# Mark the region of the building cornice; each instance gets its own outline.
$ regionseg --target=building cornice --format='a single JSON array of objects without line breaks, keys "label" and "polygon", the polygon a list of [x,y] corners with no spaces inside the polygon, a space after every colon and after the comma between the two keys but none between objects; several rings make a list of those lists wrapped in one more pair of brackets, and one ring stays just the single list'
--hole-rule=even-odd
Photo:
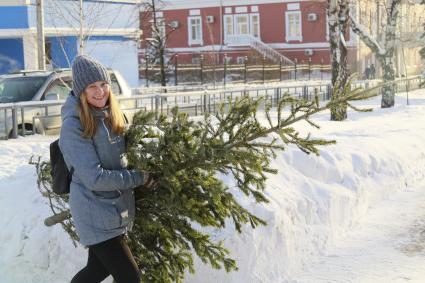
[{"label": "building cornice", "polygon": [[24,6],[29,5],[31,4],[31,0],[4,0],[0,1],[0,7],[5,6]]},{"label": "building cornice", "polygon": [[[130,37],[138,39],[141,31],[138,29],[95,29],[90,31],[86,30],[83,30],[83,34],[90,34],[90,36],[119,36]],[[0,29],[0,38],[17,38],[32,34],[36,35],[36,28],[30,28],[28,29]],[[74,28],[45,28],[45,36],[79,36],[79,30]]]},{"label": "building cornice", "polygon": [[[251,48],[247,46],[246,48],[242,47],[236,48],[229,47],[225,45],[224,46],[216,45],[207,45],[209,46],[195,47],[169,48],[167,50],[171,52],[178,52],[176,53],[185,52],[235,52],[242,51],[251,50]],[[312,43],[304,43],[292,44],[280,43],[266,44],[276,50],[295,50],[314,49],[329,50],[330,46],[329,42],[316,42]],[[353,42],[348,42],[347,45],[350,48],[355,48],[356,44]]]},{"label": "building cornice", "polygon": [[244,0],[225,0],[227,1],[219,0],[201,0],[203,1],[195,0],[163,0],[163,6],[159,9],[164,10],[191,9],[213,7],[220,7],[237,6],[244,5],[242,6],[253,5],[265,4],[284,3],[290,3],[309,2],[313,0],[252,0],[248,1]]}]

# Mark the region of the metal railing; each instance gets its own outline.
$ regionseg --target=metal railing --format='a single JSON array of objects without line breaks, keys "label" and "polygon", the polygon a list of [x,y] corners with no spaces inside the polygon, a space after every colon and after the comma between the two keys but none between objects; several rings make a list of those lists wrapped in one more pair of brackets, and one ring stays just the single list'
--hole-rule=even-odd
[{"label": "metal railing", "polygon": [[[180,110],[191,116],[195,116],[210,112],[216,112],[220,104],[232,101],[243,96],[258,97],[264,97],[273,104],[278,101],[283,95],[287,93],[293,96],[310,100],[317,94],[322,101],[329,100],[332,92],[331,83],[322,83],[312,84],[301,84],[288,85],[287,83],[277,84],[246,85],[239,87],[215,89],[205,89],[189,92],[140,94],[127,97],[117,97],[127,119],[131,122],[134,115],[137,111],[143,110],[154,111],[158,116],[160,112],[167,115],[174,106],[178,106]],[[58,110],[64,101],[33,101],[27,102],[0,104],[0,138],[17,138],[18,133],[24,136],[29,133],[45,133],[49,130],[53,131],[60,129],[60,115]],[[397,92],[408,92],[420,88],[422,81],[421,76],[397,80],[386,84],[394,84]],[[367,90],[379,92],[384,85],[376,81],[360,81],[352,84],[353,88],[361,87]]]},{"label": "metal railing", "polygon": [[231,46],[248,46],[256,50],[261,54],[267,58],[275,62],[280,62],[291,65],[295,63],[294,62],[277,51],[262,41],[258,38],[248,34],[241,35],[230,35],[226,36],[226,43]]}]

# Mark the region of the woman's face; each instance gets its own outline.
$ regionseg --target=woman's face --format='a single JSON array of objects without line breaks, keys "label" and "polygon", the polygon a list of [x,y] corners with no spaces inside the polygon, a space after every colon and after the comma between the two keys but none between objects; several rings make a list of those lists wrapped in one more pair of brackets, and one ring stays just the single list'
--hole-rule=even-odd
[{"label": "woman's face", "polygon": [[92,106],[98,108],[104,108],[109,98],[110,92],[110,87],[108,83],[104,81],[98,81],[96,82],[91,84],[86,87],[85,90],[87,102]]}]

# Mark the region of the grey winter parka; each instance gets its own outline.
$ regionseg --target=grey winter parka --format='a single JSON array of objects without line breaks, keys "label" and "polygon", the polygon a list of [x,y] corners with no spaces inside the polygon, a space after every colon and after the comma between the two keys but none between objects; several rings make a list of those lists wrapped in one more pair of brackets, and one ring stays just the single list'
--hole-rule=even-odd
[{"label": "grey winter parka", "polygon": [[143,176],[139,171],[126,169],[127,164],[124,157],[125,149],[124,136],[114,134],[105,120],[105,113],[101,110],[94,110],[94,115],[99,122],[96,134],[91,140],[82,137],[83,130],[79,119],[78,110],[79,98],[75,97],[71,92],[62,108],[61,114],[62,118],[62,126],[60,134],[59,145],[68,168],[74,167],[74,171],[70,188],[70,195],[69,202],[71,213],[81,244],[88,246],[93,245],[123,234],[131,228],[135,213],[133,188],[143,183]]}]

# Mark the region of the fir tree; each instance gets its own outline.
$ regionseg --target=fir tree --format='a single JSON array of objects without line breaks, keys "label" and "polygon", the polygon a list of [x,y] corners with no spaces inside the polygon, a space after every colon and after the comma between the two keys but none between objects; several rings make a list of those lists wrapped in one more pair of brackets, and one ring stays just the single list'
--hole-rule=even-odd
[{"label": "fir tree", "polygon": [[[312,153],[318,155],[318,146],[335,143],[331,141],[301,136],[291,125],[303,119],[313,126],[319,127],[309,119],[313,114],[328,109],[338,103],[343,103],[351,107],[350,101],[362,99],[372,96],[358,90],[351,91],[348,86],[338,98],[321,107],[317,97],[314,101],[299,100],[286,94],[278,101],[276,109],[264,99],[245,97],[222,104],[218,112],[214,114],[206,114],[203,119],[197,121],[173,108],[171,118],[160,114],[159,119],[155,119],[155,112],[141,112],[136,115],[132,125],[126,134],[127,142],[127,157],[131,167],[146,170],[153,173],[159,181],[157,187],[151,190],[136,187],[136,217],[133,230],[128,236],[130,246],[142,272],[142,282],[183,282],[185,271],[194,272],[193,258],[194,254],[214,268],[224,268],[227,272],[237,270],[237,265],[221,242],[214,242],[201,227],[221,229],[231,223],[240,234],[244,225],[248,224],[253,228],[267,223],[239,204],[231,190],[239,190],[260,204],[267,201],[264,191],[268,174],[277,173],[271,166],[272,159],[289,144],[294,144],[301,150],[308,154]],[[38,159],[37,167],[40,186],[44,187],[51,202],[58,201],[57,196],[53,196],[49,187],[48,170],[48,162],[41,163]],[[63,226],[73,240],[78,240],[72,229],[72,222],[66,209],[63,205],[60,213],[54,211],[55,222],[63,221],[71,226]],[[220,180],[219,173],[234,177],[236,188],[231,188]],[[262,123],[258,116],[260,108],[265,114],[267,123]],[[68,200],[60,198],[62,204]]]}]

